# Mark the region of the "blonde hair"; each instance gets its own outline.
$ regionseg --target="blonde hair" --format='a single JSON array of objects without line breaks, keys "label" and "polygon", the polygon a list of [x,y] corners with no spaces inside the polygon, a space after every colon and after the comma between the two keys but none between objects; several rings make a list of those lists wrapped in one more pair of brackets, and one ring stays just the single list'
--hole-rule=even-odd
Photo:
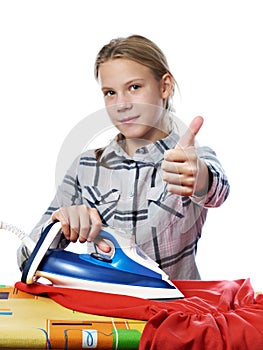
[{"label": "blonde hair", "polygon": [[172,98],[174,91],[175,84],[178,88],[178,86],[169,68],[166,57],[157,45],[150,40],[142,36],[138,35],[132,35],[125,38],[119,38],[113,39],[100,50],[96,58],[94,70],[94,74],[97,81],[98,79],[99,69],[100,65],[106,62],[107,60],[112,59],[126,58],[137,62],[149,68],[152,72],[156,80],[159,81],[161,80],[164,74],[169,73],[173,80],[173,92],[169,97],[166,102],[166,109],[173,112]]}]

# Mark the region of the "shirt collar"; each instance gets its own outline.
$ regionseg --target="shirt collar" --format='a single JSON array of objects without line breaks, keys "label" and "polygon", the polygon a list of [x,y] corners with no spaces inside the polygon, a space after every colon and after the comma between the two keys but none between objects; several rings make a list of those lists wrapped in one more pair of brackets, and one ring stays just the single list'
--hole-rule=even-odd
[{"label": "shirt collar", "polygon": [[160,162],[163,158],[164,152],[169,149],[174,148],[177,143],[179,139],[179,135],[173,131],[165,138],[157,141],[151,144],[144,146],[140,148],[135,152],[134,157],[131,157],[125,152],[120,143],[117,142],[116,138],[106,147],[101,156],[101,161],[105,162],[114,160],[115,159],[131,160],[138,161],[156,163]]}]

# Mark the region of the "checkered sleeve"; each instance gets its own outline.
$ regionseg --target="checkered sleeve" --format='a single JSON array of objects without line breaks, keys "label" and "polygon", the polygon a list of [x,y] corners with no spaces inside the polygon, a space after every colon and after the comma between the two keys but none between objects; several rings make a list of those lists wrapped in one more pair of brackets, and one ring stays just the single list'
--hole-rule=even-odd
[{"label": "checkered sleeve", "polygon": [[[65,206],[78,205],[82,204],[82,197],[77,175],[79,159],[76,160],[69,169],[66,174],[61,184],[59,185],[55,195],[52,201],[47,209],[31,232],[30,235],[33,241],[37,242],[40,236],[44,229],[50,221],[53,213],[61,207]],[[24,265],[26,261],[29,257],[30,253],[26,247],[22,244],[17,251],[17,262],[20,269],[22,270]],[[59,240],[57,245],[61,247],[66,247],[66,242],[65,238]]]},{"label": "checkered sleeve", "polygon": [[229,182],[224,170],[215,153],[211,148],[207,147],[200,147],[197,151],[200,158],[205,162],[208,167],[210,175],[210,181],[208,193],[204,197],[199,197],[193,196],[193,201],[206,207],[206,208],[219,207],[227,198],[229,194],[230,188]]}]

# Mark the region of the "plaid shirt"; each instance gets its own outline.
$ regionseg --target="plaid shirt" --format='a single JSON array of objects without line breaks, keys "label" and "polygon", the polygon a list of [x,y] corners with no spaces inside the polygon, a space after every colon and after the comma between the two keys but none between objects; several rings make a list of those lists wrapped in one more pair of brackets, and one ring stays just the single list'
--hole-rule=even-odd
[{"label": "plaid shirt", "polygon": [[[195,261],[195,256],[197,245],[207,213],[208,208],[221,205],[227,197],[229,192],[229,184],[222,168],[213,151],[206,147],[199,147],[197,150],[199,157],[205,161],[213,176],[211,185],[207,195],[201,198],[175,195],[166,191],[166,186],[161,177],[161,165],[165,151],[176,146],[178,135],[172,132],[169,136],[152,144],[138,149],[132,158],[128,156],[120,145],[114,140],[106,147],[98,162],[93,150],[87,150],[77,158],[65,176],[63,182],[58,189],[54,199],[46,212],[31,234],[32,239],[37,240],[43,227],[54,211],[63,206],[67,206],[85,204],[98,210],[103,223],[132,234],[136,242],[148,256],[155,260],[171,279],[196,279],[200,278]],[[21,266],[27,257],[26,250],[21,247],[18,256],[18,261]]]}]

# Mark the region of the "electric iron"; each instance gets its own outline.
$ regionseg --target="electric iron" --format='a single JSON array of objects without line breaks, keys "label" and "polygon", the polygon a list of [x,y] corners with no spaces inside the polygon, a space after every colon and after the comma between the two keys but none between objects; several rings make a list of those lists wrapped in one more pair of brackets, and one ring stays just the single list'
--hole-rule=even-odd
[{"label": "electric iron", "polygon": [[37,282],[41,283],[41,279],[49,281],[53,286],[79,289],[132,296],[148,299],[158,299],[162,300],[183,298],[184,296],[168,278],[168,276],[159,268],[157,263],[151,259],[135,244],[131,244],[131,239],[120,233],[108,227],[104,227],[98,235],[107,242],[111,248],[110,254],[105,254],[93,243],[89,242],[80,244],[85,248],[85,253],[76,253],[70,250],[70,246],[77,243],[70,243],[66,250],[49,248],[54,240],[61,231],[61,226],[59,221],[48,225],[42,234],[31,254],[27,262],[23,271],[21,281],[25,283],[30,284]]}]

